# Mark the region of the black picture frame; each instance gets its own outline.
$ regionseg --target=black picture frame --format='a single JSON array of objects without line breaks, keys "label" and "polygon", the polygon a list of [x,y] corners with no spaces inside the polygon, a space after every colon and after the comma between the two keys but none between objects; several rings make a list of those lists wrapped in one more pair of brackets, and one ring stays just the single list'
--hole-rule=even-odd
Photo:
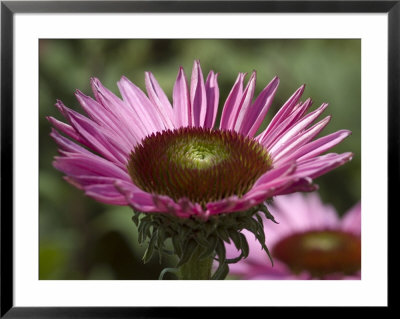
[{"label": "black picture frame", "polygon": [[[156,307],[152,308],[140,307],[124,307],[120,308],[104,307],[15,307],[13,301],[13,53],[13,21],[15,13],[105,13],[136,12],[140,13],[151,12],[186,13],[196,12],[215,13],[228,12],[313,13],[388,13],[388,131],[388,172],[381,172],[388,175],[388,206],[390,212],[395,213],[399,211],[396,199],[399,182],[399,155],[400,131],[398,126],[400,105],[400,0],[395,1],[1,1],[1,309],[0,318],[11,318],[171,318],[182,317],[189,318],[193,317],[193,309],[189,307],[182,308],[174,307]],[[196,309],[196,316],[212,312],[216,316],[227,314],[225,308],[204,309]],[[235,315],[249,315],[248,308],[235,309]],[[304,307],[295,311],[304,311]],[[393,227],[394,222],[387,224]],[[390,306],[390,297],[387,304]]]}]

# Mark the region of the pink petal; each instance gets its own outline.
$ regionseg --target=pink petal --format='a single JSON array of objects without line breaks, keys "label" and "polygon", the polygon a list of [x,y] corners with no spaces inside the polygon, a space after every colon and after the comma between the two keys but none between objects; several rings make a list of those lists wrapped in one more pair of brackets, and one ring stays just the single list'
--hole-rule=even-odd
[{"label": "pink petal", "polygon": [[309,99],[302,104],[299,104],[297,108],[290,113],[287,118],[283,120],[283,121],[267,134],[268,126],[260,135],[256,137],[256,140],[263,144],[266,148],[270,148],[276,141],[280,137],[284,135],[297,121],[307,110],[311,105],[311,100]]},{"label": "pink petal", "polygon": [[204,127],[209,128],[213,128],[215,122],[218,109],[219,99],[219,89],[217,81],[218,74],[214,74],[211,70],[209,74],[208,74],[205,86],[207,98],[207,110],[205,119],[204,123]]},{"label": "pink petal", "polygon": [[120,99],[110,91],[102,85],[100,81],[96,78],[92,78],[91,83],[92,89],[96,99],[103,107],[107,113],[109,117],[115,117],[116,121],[119,125],[124,127],[125,131],[123,132],[127,134],[127,138],[135,144],[147,135],[149,134],[147,128],[143,127],[143,123],[141,122],[140,118],[134,116],[134,114],[126,104]]},{"label": "pink petal", "polygon": [[296,164],[294,161],[290,163],[285,163],[285,164],[272,169],[263,174],[259,179],[255,182],[254,187],[267,183],[268,183],[282,176],[287,176],[293,173],[296,169]]},{"label": "pink petal", "polygon": [[279,78],[276,77],[264,88],[246,114],[241,126],[240,132],[244,135],[253,137],[256,133],[265,117],[271,105],[279,84]]},{"label": "pink petal", "polygon": [[100,202],[113,205],[119,205],[123,206],[127,205],[127,202],[124,196],[117,192],[113,184],[106,184],[104,185],[93,185],[85,187],[85,193],[86,195],[91,197]]},{"label": "pink petal", "polygon": [[299,177],[295,177],[293,178],[294,182],[288,185],[284,188],[282,188],[274,193],[276,195],[282,195],[289,194],[297,192],[311,192],[315,191],[319,189],[318,185],[314,184],[312,179],[307,177],[303,177],[297,178]]},{"label": "pink petal", "polygon": [[136,140],[129,140],[128,137],[130,136],[128,130],[124,127],[123,123],[116,118],[113,113],[108,112],[97,102],[91,98],[83,94],[81,91],[77,90],[75,94],[79,102],[82,107],[93,120],[99,125],[108,130],[117,136],[119,143],[123,143],[125,147],[125,151],[129,152],[135,144]]},{"label": "pink petal", "polygon": [[272,155],[276,164],[280,162],[290,160],[294,158],[291,155],[296,152],[299,148],[308,142],[321,132],[321,131],[329,122],[332,116],[328,116],[318,123],[303,133],[297,135],[291,138],[287,143],[282,145],[278,148],[276,150]]},{"label": "pink petal", "polygon": [[88,156],[85,154],[72,154],[68,157],[55,157],[55,160],[53,164],[57,169],[72,177],[77,176],[89,176],[87,175],[96,176],[100,176],[107,177],[124,180],[130,182],[131,180],[127,172],[117,166],[111,162],[100,157],[94,155]]},{"label": "pink petal", "polygon": [[269,146],[269,151],[272,153],[281,146],[281,145],[286,143],[289,139],[298,134],[309,125],[325,110],[328,105],[329,104],[324,104],[316,110],[310,113],[302,119],[299,121],[289,129],[281,136],[271,144]]},{"label": "pink petal", "polygon": [[102,128],[97,124],[91,120],[68,108],[60,101],[56,105],[61,108],[63,113],[65,113],[69,121],[76,132],[79,132],[80,138],[86,146],[90,147],[101,154],[105,157],[119,165],[125,165],[128,149],[123,149],[123,145],[117,143],[118,138],[114,136],[108,131]]},{"label": "pink petal", "polygon": [[182,67],[180,67],[173,91],[173,110],[175,121],[176,128],[190,126],[192,125],[192,121],[191,106],[190,102],[187,82],[186,77],[184,71]]},{"label": "pink petal", "polygon": [[277,127],[279,124],[283,122],[292,111],[295,106],[299,100],[303,93],[306,85],[302,85],[287,101],[280,109],[277,113],[273,118],[265,131],[265,133],[261,133],[264,135],[267,134]]},{"label": "pink petal", "polygon": [[57,143],[62,150],[73,153],[78,153],[84,154],[90,156],[95,156],[95,155],[91,153],[86,149],[82,147],[68,139],[64,137],[60,134],[53,128],[51,133],[50,134],[50,135]]},{"label": "pink petal", "polygon": [[56,119],[52,117],[46,117],[46,118],[53,126],[53,127],[57,129],[68,136],[77,141],[81,143],[85,143],[85,142],[75,130],[73,127]]},{"label": "pink petal", "polygon": [[224,105],[221,117],[220,128],[226,130],[233,129],[239,105],[241,101],[243,93],[243,84],[244,78],[246,74],[244,73],[239,73],[237,79],[228,96]]},{"label": "pink petal", "polygon": [[79,113],[72,112],[69,114],[69,118],[72,125],[76,130],[85,140],[88,146],[98,152],[111,161],[125,165],[128,155],[129,150],[125,149],[120,149],[122,145],[118,145],[117,138],[113,138],[102,129],[95,123],[84,117],[79,115]]},{"label": "pink petal", "polygon": [[351,208],[343,217],[341,223],[341,229],[344,231],[353,233],[359,235],[361,234],[361,202],[359,202]]},{"label": "pink petal", "polygon": [[351,131],[345,130],[341,130],[320,138],[307,144],[302,147],[292,155],[292,158],[296,158],[300,160],[304,160],[312,158],[319,155],[329,149],[341,142],[345,138],[351,134]]},{"label": "pink petal", "polygon": [[147,91],[151,102],[156,106],[161,117],[165,127],[170,129],[174,129],[172,107],[167,97],[164,92],[159,85],[157,81],[151,72],[145,72],[145,82]]},{"label": "pink petal", "polygon": [[310,160],[302,161],[298,161],[298,168],[295,174],[297,176],[314,178],[318,177],[327,172],[332,170],[337,167],[342,165],[352,159],[353,153],[348,152],[346,153],[338,154],[332,153],[314,158]]},{"label": "pink petal", "polygon": [[256,73],[255,70],[252,74],[246,87],[241,100],[237,110],[234,122],[232,123],[235,131],[242,133],[240,129],[244,124],[243,122],[246,114],[248,113],[254,94],[256,82]]},{"label": "pink petal", "polygon": [[142,91],[128,79],[124,75],[118,83],[119,88],[122,96],[124,100],[134,113],[138,119],[142,121],[144,127],[148,128],[148,132],[151,133],[164,130],[165,127],[161,119],[161,116],[156,108]]},{"label": "pink petal", "polygon": [[204,80],[202,72],[199,61],[196,60],[193,67],[191,79],[190,99],[191,103],[192,113],[192,120],[193,126],[198,127],[202,127],[204,124],[206,115],[207,107],[207,99],[205,87]]}]

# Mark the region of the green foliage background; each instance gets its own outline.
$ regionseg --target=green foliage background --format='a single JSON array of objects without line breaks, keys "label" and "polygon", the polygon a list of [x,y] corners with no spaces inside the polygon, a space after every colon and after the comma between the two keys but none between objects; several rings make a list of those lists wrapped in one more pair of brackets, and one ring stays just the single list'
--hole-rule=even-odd
[{"label": "green foliage background", "polygon": [[170,98],[179,66],[183,66],[189,79],[194,59],[200,59],[205,77],[211,69],[219,73],[220,103],[221,108],[239,72],[257,71],[256,96],[275,75],[279,76],[281,82],[272,106],[263,124],[264,128],[278,109],[301,84],[307,84],[303,100],[310,96],[313,100],[313,110],[324,102],[331,104],[321,117],[332,114],[331,122],[320,135],[325,135],[340,129],[349,129],[354,133],[331,151],[338,152],[351,151],[356,154],[351,162],[317,179],[323,201],[334,205],[340,215],[361,199],[361,41],[356,39],[236,40],[209,39],[189,40],[103,40],[92,39],[72,40],[49,40],[40,40],[40,108],[39,117],[40,208],[40,242],[39,279],[157,279],[160,270],[176,260],[167,258],[161,266],[156,258],[144,266],[141,260],[145,247],[138,246],[136,228],[131,220],[132,214],[129,208],[100,204],[89,198],[62,179],[62,174],[52,167],[52,161],[57,152],[56,145],[49,135],[51,127],[44,117],[50,115],[62,120],[54,105],[59,98],[68,106],[83,113],[74,96],[75,89],[79,89],[88,95],[92,95],[89,85],[89,77],[98,77],[104,85],[118,95],[117,82],[123,74],[144,90],[144,71],[152,71],[167,94]]}]

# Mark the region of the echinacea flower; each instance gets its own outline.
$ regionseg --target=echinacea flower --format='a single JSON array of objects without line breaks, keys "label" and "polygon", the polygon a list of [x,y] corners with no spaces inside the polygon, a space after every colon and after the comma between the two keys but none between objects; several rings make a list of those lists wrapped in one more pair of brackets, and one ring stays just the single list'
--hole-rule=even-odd
[{"label": "echinacea flower", "polygon": [[[270,212],[274,215],[279,224],[269,226],[266,235],[266,240],[274,260],[274,266],[271,266],[270,262],[262,252],[261,247],[252,237],[252,233],[244,232],[250,245],[250,252],[247,258],[231,266],[230,273],[237,276],[241,279],[269,279],[273,280],[296,279],[361,279],[361,203],[356,203],[341,219],[332,206],[324,204],[316,193],[311,193],[306,196],[298,193],[276,197],[269,207]],[[227,256],[234,256],[238,253],[234,245],[227,245]]]},{"label": "echinacea flower", "polygon": [[[55,104],[68,123],[64,123],[52,117],[48,118],[54,128],[51,135],[59,145],[60,156],[55,157],[54,166],[65,174],[68,181],[98,201],[109,204],[131,206],[135,213],[134,220],[139,226],[139,240],[150,239],[149,248],[143,259],[149,260],[155,247],[160,250],[165,239],[172,238],[175,253],[180,257],[180,265],[188,261],[197,247],[205,248],[200,257],[217,255],[222,264],[225,260],[224,241],[234,240],[246,256],[246,243],[240,232],[243,228],[252,229],[263,242],[262,224],[254,218],[261,211],[271,218],[263,203],[272,196],[300,191],[316,190],[313,179],[351,160],[352,153],[320,155],[349,136],[350,131],[344,130],[313,140],[329,122],[330,115],[313,125],[312,124],[326,108],[326,103],[306,115],[312,100],[299,101],[305,87],[303,85],[291,96],[274,117],[266,129],[257,134],[278,87],[279,79],[275,76],[253,102],[256,79],[255,71],[244,88],[245,73],[240,73],[224,104],[219,127],[215,125],[219,103],[218,75],[211,70],[204,82],[199,60],[194,62],[189,89],[183,68],[179,69],[172,96],[172,105],[151,72],[145,72],[146,94],[124,76],[118,83],[122,99],[113,94],[94,77],[91,81],[94,99],[77,90],[75,95],[88,117],[66,107],[60,100]],[[69,139],[59,134],[57,130],[65,134]]]}]

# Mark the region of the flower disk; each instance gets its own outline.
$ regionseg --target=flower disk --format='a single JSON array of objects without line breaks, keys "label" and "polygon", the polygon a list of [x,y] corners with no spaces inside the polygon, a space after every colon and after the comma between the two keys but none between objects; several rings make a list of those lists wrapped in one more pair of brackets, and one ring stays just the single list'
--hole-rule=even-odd
[{"label": "flower disk", "polygon": [[315,277],[322,277],[330,274],[341,273],[350,275],[361,269],[361,238],[353,234],[335,230],[326,230],[324,231],[310,231],[292,235],[282,240],[276,244],[273,250],[274,256],[285,263],[295,272],[307,271]]},{"label": "flower disk", "polygon": [[177,201],[182,198],[186,198],[205,207],[207,203],[219,200],[234,195],[240,197],[250,190],[257,179],[272,167],[272,161],[266,149],[257,142],[234,131],[226,130],[216,130],[199,127],[186,127],[173,130],[165,130],[161,132],[154,133],[147,137],[131,152],[128,164],[128,171],[134,183],[147,192],[160,195],[166,195]]}]

